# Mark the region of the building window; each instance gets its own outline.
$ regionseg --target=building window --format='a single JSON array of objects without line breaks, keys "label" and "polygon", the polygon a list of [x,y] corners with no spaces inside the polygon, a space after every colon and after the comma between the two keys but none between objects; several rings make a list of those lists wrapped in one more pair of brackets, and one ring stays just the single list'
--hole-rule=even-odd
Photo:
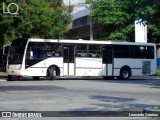
[{"label": "building window", "polygon": [[90,20],[89,21],[89,16],[86,16],[73,20],[73,28],[81,27],[87,25],[88,25]]}]

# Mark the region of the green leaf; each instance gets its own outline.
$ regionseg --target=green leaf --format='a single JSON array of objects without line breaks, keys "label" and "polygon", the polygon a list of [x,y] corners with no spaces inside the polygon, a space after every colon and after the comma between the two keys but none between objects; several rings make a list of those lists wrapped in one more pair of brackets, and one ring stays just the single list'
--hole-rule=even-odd
[{"label": "green leaf", "polygon": [[[0,12],[0,30],[1,32],[0,37],[2,41],[6,43],[11,41],[16,38],[27,37],[49,38],[60,38],[64,36],[64,33],[68,32],[67,31],[67,27],[71,20],[71,14],[70,14],[72,9],[68,9],[70,8],[66,6],[63,6],[62,1],[63,0],[21,0],[17,2],[15,0],[14,2],[19,6],[19,13],[17,16],[13,16],[5,14],[2,13],[4,12]],[[3,1],[7,4],[12,3],[13,1],[14,0],[5,0]],[[0,4],[0,11],[2,11],[2,7]]]}]

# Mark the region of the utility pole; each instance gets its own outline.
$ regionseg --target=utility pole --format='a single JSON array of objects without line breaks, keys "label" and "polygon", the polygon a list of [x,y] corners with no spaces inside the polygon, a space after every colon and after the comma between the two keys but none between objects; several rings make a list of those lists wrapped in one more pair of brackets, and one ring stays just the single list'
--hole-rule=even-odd
[{"label": "utility pole", "polygon": [[90,15],[90,41],[93,41],[93,26],[92,21],[92,17]]}]

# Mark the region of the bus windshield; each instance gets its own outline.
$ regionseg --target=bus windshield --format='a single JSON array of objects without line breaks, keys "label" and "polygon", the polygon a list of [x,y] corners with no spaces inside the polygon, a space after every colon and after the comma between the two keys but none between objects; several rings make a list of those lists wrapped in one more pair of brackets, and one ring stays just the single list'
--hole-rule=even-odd
[{"label": "bus windshield", "polygon": [[9,49],[8,58],[8,63],[11,64],[22,64],[23,57],[25,48],[27,41],[28,40],[22,39],[17,39],[13,41]]}]

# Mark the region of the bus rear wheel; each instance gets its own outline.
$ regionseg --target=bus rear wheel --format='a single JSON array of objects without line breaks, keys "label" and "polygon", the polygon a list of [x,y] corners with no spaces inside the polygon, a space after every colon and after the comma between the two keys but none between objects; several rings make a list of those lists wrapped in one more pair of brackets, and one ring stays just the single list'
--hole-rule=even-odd
[{"label": "bus rear wheel", "polygon": [[129,79],[130,75],[131,77],[131,72],[130,68],[125,67],[121,69],[120,72],[120,77],[118,78],[125,80]]},{"label": "bus rear wheel", "polygon": [[55,67],[51,67],[49,70],[49,76],[51,80],[54,80],[56,78],[57,74],[56,68]]}]

